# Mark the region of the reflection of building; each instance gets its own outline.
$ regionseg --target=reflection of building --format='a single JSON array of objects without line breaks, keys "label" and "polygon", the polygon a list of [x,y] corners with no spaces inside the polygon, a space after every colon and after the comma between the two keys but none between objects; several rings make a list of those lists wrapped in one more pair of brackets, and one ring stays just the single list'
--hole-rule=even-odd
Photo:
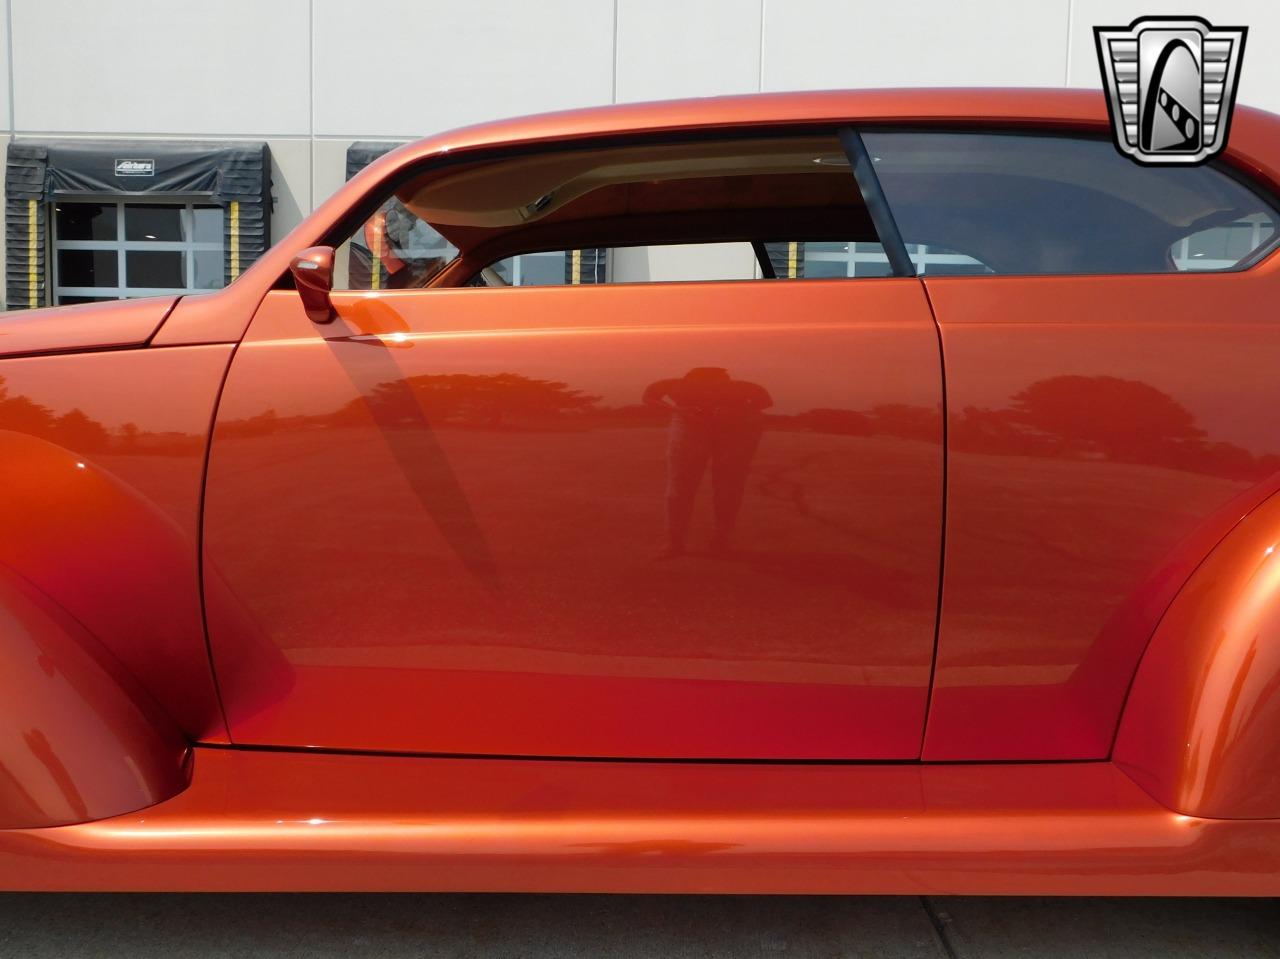
[{"label": "reflection of building", "polygon": [[[502,1],[477,14],[468,4],[424,5],[398,0],[366,0],[357,7],[328,0],[227,0],[217,6],[185,0],[136,9],[74,0],[12,0],[6,7],[7,43],[0,43],[0,136],[11,146],[5,178],[6,302],[11,308],[167,291],[191,291],[220,286],[247,267],[267,243],[280,239],[349,175],[394,143],[496,117],[607,103],[777,90],[934,84],[1098,87],[1100,80],[1091,30],[1097,13],[1090,5],[1038,4],[957,4],[934,0],[867,13],[861,6],[806,0],[711,0],[696,4],[667,0],[563,0],[551,5]],[[748,250],[724,247],[556,251],[532,254],[494,266],[502,281],[516,284],[745,277],[757,268]],[[881,253],[869,245],[780,241],[768,251],[779,275],[862,276],[884,270]],[[1235,247],[1252,247],[1245,224],[1211,237],[1189,238],[1174,258],[1190,266],[1233,261]],[[1280,52],[1280,7],[1257,4],[1249,11],[1250,61],[1266,62]],[[1280,110],[1280,92],[1245,69],[1240,100]],[[962,254],[927,247],[916,252],[925,269],[965,270]],[[415,249],[438,238],[410,235]],[[948,43],[922,42],[921,29]]]}]

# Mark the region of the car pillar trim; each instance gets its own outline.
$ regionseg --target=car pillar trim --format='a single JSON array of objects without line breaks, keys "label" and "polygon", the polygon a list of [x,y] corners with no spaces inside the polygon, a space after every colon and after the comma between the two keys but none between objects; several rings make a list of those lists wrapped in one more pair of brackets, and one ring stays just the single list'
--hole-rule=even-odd
[{"label": "car pillar trim", "polygon": [[844,127],[839,130],[839,138],[848,158],[861,194],[892,270],[894,276],[916,276],[916,269],[911,260],[873,165],[872,159],[859,133],[851,127]]}]

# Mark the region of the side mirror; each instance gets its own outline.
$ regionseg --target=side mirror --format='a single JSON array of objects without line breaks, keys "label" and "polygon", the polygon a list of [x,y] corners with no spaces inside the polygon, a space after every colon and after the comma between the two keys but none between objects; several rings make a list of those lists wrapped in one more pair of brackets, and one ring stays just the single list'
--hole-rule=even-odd
[{"label": "side mirror", "polygon": [[296,255],[291,262],[290,270],[307,316],[315,323],[322,324],[328,323],[335,319],[329,296],[332,289],[335,252],[332,247],[320,246],[305,249]]}]

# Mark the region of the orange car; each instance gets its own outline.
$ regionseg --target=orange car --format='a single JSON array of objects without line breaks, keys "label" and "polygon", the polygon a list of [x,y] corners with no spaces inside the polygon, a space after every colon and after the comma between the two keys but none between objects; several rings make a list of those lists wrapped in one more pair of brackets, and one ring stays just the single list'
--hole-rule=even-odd
[{"label": "orange car", "polygon": [[1116,152],[1097,92],[921,91],[752,96],[599,109],[487,124],[405,146],[362,172],[225,291],[35,311],[0,324],[0,884],[3,889],[476,890],[1280,895],[1280,358],[1279,117],[1240,107],[1223,159],[1201,167],[1142,168]]}]

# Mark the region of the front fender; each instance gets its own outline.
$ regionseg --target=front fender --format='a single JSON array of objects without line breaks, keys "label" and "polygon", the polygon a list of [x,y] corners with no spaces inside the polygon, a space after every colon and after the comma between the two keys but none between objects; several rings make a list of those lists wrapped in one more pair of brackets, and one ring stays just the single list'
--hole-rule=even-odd
[{"label": "front fender", "polygon": [[0,565],[0,829],[51,826],[109,817],[145,807],[177,794],[186,787],[189,776],[189,746],[176,726],[96,640],[73,618],[40,591],[6,567]]},{"label": "front fender", "polygon": [[1280,817],[1280,497],[1277,493],[1246,516],[1200,565],[1165,613],[1139,667],[1121,720],[1112,759],[1163,805],[1188,816],[1235,819]]}]

